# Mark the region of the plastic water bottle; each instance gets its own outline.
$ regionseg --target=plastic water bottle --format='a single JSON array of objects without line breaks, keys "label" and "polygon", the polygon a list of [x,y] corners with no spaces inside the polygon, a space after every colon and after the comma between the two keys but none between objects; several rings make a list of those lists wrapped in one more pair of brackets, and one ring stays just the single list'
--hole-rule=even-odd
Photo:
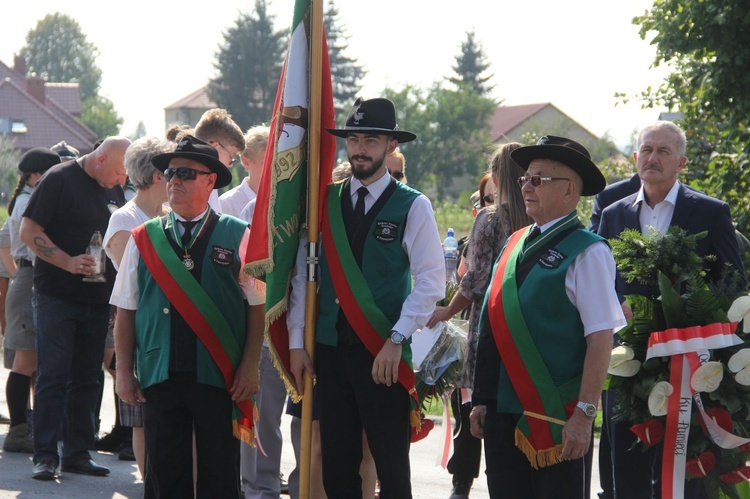
[{"label": "plastic water bottle", "polygon": [[446,279],[450,282],[457,283],[456,274],[458,259],[458,242],[455,238],[453,228],[449,228],[447,232],[447,236],[443,242],[443,246],[445,262]]}]

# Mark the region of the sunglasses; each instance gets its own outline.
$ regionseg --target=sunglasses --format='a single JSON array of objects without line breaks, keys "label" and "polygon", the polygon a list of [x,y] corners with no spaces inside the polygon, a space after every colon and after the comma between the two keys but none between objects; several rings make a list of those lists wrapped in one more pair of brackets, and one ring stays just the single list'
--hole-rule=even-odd
[{"label": "sunglasses", "polygon": [[482,199],[485,204],[494,204],[494,196],[492,195],[486,195],[482,197]]},{"label": "sunglasses", "polygon": [[518,178],[518,184],[520,188],[523,188],[529,181],[533,187],[540,187],[544,182],[548,181],[561,180],[570,181],[570,178],[556,177],[543,177],[539,175],[534,175],[530,176],[523,176]]},{"label": "sunglasses", "polygon": [[404,177],[404,175],[402,171],[394,171],[390,173],[392,177],[399,181],[403,179]]},{"label": "sunglasses", "polygon": [[169,182],[175,175],[179,179],[185,181],[191,180],[195,180],[198,174],[207,175],[213,174],[213,172],[207,172],[186,167],[180,167],[176,168],[168,168],[164,170],[164,174]]}]

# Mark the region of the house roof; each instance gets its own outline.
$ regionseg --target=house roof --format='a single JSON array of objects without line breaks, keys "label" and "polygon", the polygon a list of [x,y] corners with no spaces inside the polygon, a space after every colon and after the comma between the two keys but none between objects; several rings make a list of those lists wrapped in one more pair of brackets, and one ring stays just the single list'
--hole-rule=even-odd
[{"label": "house roof", "polygon": [[[72,146],[83,152],[90,151],[97,138],[96,134],[77,119],[71,111],[77,109],[77,114],[80,114],[81,106],[80,97],[74,97],[72,93],[78,94],[78,84],[44,83],[44,103],[36,99],[27,90],[25,76],[0,62],[0,118],[23,121],[27,132],[12,134],[14,146],[22,150],[27,150],[33,147],[49,147],[63,140]],[[56,99],[63,99],[63,105]]]},{"label": "house roof", "polygon": [[170,105],[164,109],[167,110],[185,108],[203,108],[208,109],[218,107],[210,98],[207,90],[207,86],[204,86]]},{"label": "house roof", "polygon": [[595,138],[598,137],[550,102],[533,104],[510,106],[503,106],[498,108],[490,119],[491,137],[492,141],[496,142],[503,139],[518,127],[547,108],[551,108],[572,121],[577,124],[580,128]]}]

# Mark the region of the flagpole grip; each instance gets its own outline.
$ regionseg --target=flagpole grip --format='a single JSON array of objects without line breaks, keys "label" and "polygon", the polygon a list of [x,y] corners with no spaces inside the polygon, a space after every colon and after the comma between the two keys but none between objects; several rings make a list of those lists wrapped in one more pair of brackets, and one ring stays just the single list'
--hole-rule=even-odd
[{"label": "flagpole grip", "polygon": [[307,282],[318,282],[319,278],[319,242],[310,242],[308,245],[308,254],[306,259],[307,271]]}]

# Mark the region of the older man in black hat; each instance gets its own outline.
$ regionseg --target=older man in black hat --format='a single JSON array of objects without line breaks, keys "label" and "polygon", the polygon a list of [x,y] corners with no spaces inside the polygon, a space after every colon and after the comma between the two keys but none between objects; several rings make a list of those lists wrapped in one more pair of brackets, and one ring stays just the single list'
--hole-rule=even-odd
[{"label": "older man in black hat", "polygon": [[[212,190],[228,185],[232,177],[213,146],[187,135],[180,142],[175,152],[156,155],[152,163],[166,175],[170,206],[174,209],[169,215],[154,219],[135,229],[125,249],[110,302],[118,307],[115,329],[115,344],[117,359],[117,394],[127,403],[143,407],[147,459],[145,475],[145,497],[193,497],[192,434],[195,429],[197,453],[197,497],[239,498],[239,438],[253,444],[253,409],[250,397],[257,392],[259,379],[258,366],[264,326],[264,293],[255,282],[241,274],[241,246],[247,243],[249,232],[247,224],[231,216],[215,213],[207,203]],[[133,372],[137,358],[137,378]]]},{"label": "older man in black hat", "polygon": [[[445,286],[444,262],[434,215],[428,198],[392,178],[386,169],[385,159],[398,145],[416,139],[416,134],[398,129],[393,102],[386,99],[357,99],[343,129],[328,129],[330,133],[345,138],[352,174],[351,178],[330,186],[327,193],[327,208],[322,225],[323,245],[316,331],[317,401],[319,408],[324,488],[329,498],[361,497],[362,491],[359,470],[362,454],[361,436],[364,428],[381,485],[380,498],[411,498],[409,451],[410,443],[410,414],[416,406],[409,337],[428,320],[437,301],[443,297]],[[303,347],[305,273],[304,252],[300,250],[288,317],[292,370],[298,387],[302,386],[304,369],[313,374],[312,365]]]},{"label": "older man in black hat", "polygon": [[613,330],[625,322],[614,288],[615,263],[607,243],[600,237],[586,230],[577,218],[576,207],[581,196],[595,195],[605,187],[605,180],[584,147],[569,139],[546,135],[537,145],[519,148],[510,155],[528,173],[519,179],[527,212],[536,223],[511,235],[496,265],[481,317],[471,421],[472,433],[485,440],[488,484],[491,497],[582,498],[588,489],[583,457],[589,450],[592,440],[592,427],[611,352]]}]

